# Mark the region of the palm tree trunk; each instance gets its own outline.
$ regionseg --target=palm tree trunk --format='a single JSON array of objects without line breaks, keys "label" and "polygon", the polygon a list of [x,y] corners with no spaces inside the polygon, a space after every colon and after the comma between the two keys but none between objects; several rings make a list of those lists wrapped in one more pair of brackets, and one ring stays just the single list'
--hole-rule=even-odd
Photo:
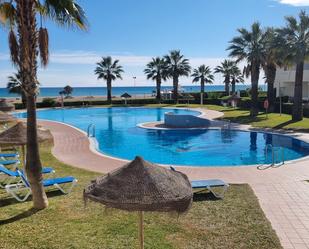
[{"label": "palm tree trunk", "polygon": [[302,92],[303,78],[304,62],[301,62],[297,64],[296,69],[295,81],[294,92],[294,103],[293,107],[292,120],[295,121],[299,121],[303,119],[303,115],[302,98]]},{"label": "palm tree trunk", "polygon": [[156,84],[156,98],[158,102],[159,104],[161,100],[161,78],[159,77],[157,77]]},{"label": "palm tree trunk", "polygon": [[173,76],[173,97],[176,105],[177,103],[178,105],[178,79],[179,81],[178,76]]},{"label": "palm tree trunk", "polygon": [[232,89],[232,94],[235,94],[236,88],[236,83],[234,78],[231,83]]},{"label": "palm tree trunk", "polygon": [[111,79],[108,79],[107,82],[107,100],[108,104],[112,104],[112,92],[111,94],[112,88],[111,90],[112,86]]},{"label": "palm tree trunk", "polygon": [[27,100],[25,94],[23,90],[21,90],[21,98],[23,106],[23,108],[26,108],[27,104]]},{"label": "palm tree trunk", "polygon": [[268,112],[273,112],[275,107],[275,92],[274,85],[276,74],[276,65],[272,65],[272,64],[267,66],[266,71],[267,87],[267,97],[269,104]]},{"label": "palm tree trunk", "polygon": [[229,93],[230,89],[229,91],[230,77],[228,76],[226,76],[224,81],[225,85],[225,92],[227,96],[228,96],[230,92]]},{"label": "palm tree trunk", "polygon": [[30,183],[33,199],[33,204],[34,208],[39,209],[45,209],[48,205],[48,200],[42,184],[43,177],[42,176],[42,167],[40,159],[39,148],[37,137],[37,131],[36,108],[36,101],[34,96],[28,96],[27,99],[27,142],[26,171],[28,179]]},{"label": "palm tree trunk", "polygon": [[21,75],[21,81],[26,92],[27,98],[27,145],[26,166],[25,168],[32,192],[33,202],[33,207],[37,209],[42,209],[48,207],[48,200],[42,185],[42,167],[39,152],[39,146],[37,138],[36,102],[35,96],[37,87],[37,60],[38,50],[37,33],[35,9],[35,0],[18,0],[16,5],[17,19],[17,25],[19,37],[19,47],[20,51],[18,64]]},{"label": "palm tree trunk", "polygon": [[203,79],[202,78],[200,84],[201,82],[201,93],[203,93],[204,95],[205,89],[205,80]]},{"label": "palm tree trunk", "polygon": [[251,77],[251,108],[250,115],[253,117],[257,116],[259,111],[258,106],[258,85],[260,69],[256,62],[252,62]]}]

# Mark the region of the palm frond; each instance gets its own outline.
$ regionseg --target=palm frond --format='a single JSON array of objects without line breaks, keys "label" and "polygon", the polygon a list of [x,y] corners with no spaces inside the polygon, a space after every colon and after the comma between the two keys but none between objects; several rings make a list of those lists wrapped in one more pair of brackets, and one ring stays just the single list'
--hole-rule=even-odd
[{"label": "palm frond", "polygon": [[98,79],[102,79],[106,80],[111,79],[111,80],[122,79],[122,75],[121,75],[124,71],[122,66],[118,64],[120,60],[115,60],[114,62],[111,56],[106,56],[108,57],[102,57],[102,59],[100,62],[96,63],[97,67],[95,68],[94,72],[97,76]]},{"label": "palm frond", "polygon": [[15,33],[13,30],[10,30],[9,35],[9,46],[11,59],[13,63],[13,64],[18,65],[19,59],[19,47]]},{"label": "palm frond", "polygon": [[4,2],[0,1],[0,20],[1,24],[7,27],[12,27],[15,25],[16,17],[16,11],[15,7],[12,2]]},{"label": "palm frond", "polygon": [[47,66],[49,59],[49,42],[48,31],[46,28],[42,28],[42,26],[39,30],[38,43],[39,41],[39,49],[41,61],[41,64],[45,67]]},{"label": "palm frond", "polygon": [[57,22],[58,24],[70,27],[76,27],[83,30],[87,29],[88,25],[87,19],[85,15],[85,13],[81,6],[77,4],[75,0],[46,0],[42,3],[39,1],[37,1],[38,8],[42,9],[41,10],[40,14],[43,14],[48,17]]}]

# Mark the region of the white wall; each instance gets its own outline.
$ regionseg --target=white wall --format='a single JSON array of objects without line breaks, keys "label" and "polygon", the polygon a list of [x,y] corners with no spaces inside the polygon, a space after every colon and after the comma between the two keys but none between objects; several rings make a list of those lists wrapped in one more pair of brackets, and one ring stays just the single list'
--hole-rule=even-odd
[{"label": "white wall", "polygon": [[[279,83],[280,81],[281,96],[288,96],[293,97],[294,95],[294,91],[295,73],[295,69],[291,69],[285,70],[282,68],[278,68],[276,74],[275,85],[277,96],[279,96]],[[304,70],[303,81],[303,98],[309,98],[309,64],[305,64]]]}]

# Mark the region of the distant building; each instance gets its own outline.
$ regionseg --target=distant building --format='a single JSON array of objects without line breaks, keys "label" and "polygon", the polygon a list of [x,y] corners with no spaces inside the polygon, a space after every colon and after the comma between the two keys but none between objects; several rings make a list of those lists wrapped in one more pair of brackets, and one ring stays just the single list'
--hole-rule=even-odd
[{"label": "distant building", "polygon": [[[280,90],[281,96],[286,96],[293,97],[294,95],[295,71],[296,66],[291,68],[278,68],[277,70],[275,82],[274,87],[276,88],[276,92],[277,98],[279,95],[279,87],[280,85]],[[303,99],[305,100],[309,100],[309,64],[305,64],[304,66],[303,85]]]}]

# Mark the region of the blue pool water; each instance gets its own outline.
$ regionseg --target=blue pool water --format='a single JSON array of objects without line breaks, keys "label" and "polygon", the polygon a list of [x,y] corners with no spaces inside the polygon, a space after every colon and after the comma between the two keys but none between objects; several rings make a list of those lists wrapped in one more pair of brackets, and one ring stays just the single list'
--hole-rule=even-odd
[{"label": "blue pool water", "polygon": [[[147,160],[158,163],[167,164],[199,166],[225,166],[248,165],[270,163],[271,159],[270,152],[268,155],[268,160],[266,160],[265,153],[267,144],[271,144],[276,147],[284,147],[284,154],[285,160],[297,159],[309,155],[309,144],[291,137],[258,132],[249,132],[228,130],[148,130],[136,127],[140,123],[154,121],[160,121],[164,119],[164,113],[168,111],[172,111],[179,114],[187,114],[198,115],[199,113],[194,111],[178,109],[146,108],[117,108],[95,108],[44,110],[38,112],[38,118],[63,122],[69,124],[86,131],[89,124],[94,123],[96,127],[96,138],[98,142],[98,150],[107,155],[125,159],[132,159],[137,155],[143,156]],[[25,113],[17,114],[20,117],[25,117]]]}]

